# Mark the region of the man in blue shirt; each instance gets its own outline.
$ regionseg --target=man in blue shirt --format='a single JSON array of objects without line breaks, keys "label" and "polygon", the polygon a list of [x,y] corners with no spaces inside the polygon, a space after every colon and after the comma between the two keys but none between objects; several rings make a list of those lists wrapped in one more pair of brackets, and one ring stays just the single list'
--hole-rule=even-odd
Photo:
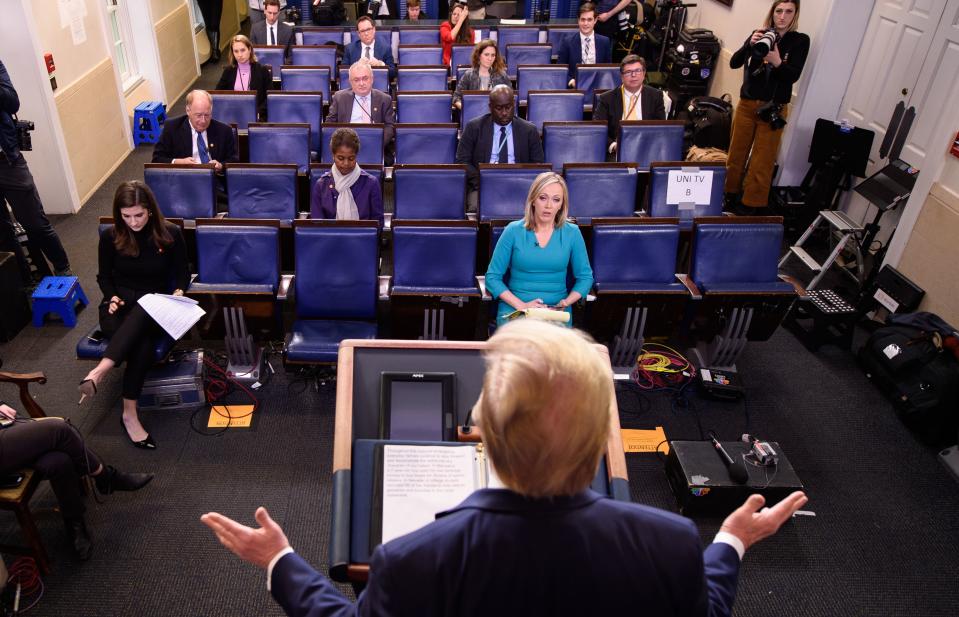
[{"label": "man in blue shirt", "polygon": [[33,178],[26,161],[22,154],[16,121],[14,117],[20,106],[18,95],[1,60],[0,62],[0,251],[12,252],[17,258],[25,286],[32,286],[32,280],[29,266],[16,238],[14,221],[10,217],[7,205],[9,203],[15,217],[26,232],[34,264],[40,277],[52,274],[46,260],[52,264],[54,275],[71,275],[69,260],[60,240],[46,216]]},{"label": "man in blue shirt", "polygon": [[489,96],[489,112],[468,122],[464,128],[457,149],[455,163],[467,165],[468,190],[467,201],[467,211],[475,212],[477,207],[479,183],[478,163],[505,164],[544,163],[545,157],[539,133],[534,124],[515,116],[515,97],[513,89],[505,85],[498,85],[491,90]]}]

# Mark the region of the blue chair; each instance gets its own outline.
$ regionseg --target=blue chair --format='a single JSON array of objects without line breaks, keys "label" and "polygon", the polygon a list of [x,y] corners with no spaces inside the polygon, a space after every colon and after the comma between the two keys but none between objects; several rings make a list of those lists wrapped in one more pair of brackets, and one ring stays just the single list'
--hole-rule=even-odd
[{"label": "blue chair", "polygon": [[[389,74],[389,68],[385,67],[372,67],[373,73],[373,87],[376,89],[386,93],[390,93]],[[338,72],[339,82],[339,89],[346,89],[350,88],[349,77],[349,66],[340,65]]]},{"label": "blue chair", "polygon": [[480,185],[479,190],[478,213],[480,221],[496,219],[518,219],[524,216],[526,199],[530,188],[536,176],[545,171],[551,171],[551,166],[544,164],[516,164],[512,165],[494,164],[479,164]]},{"label": "blue chair", "polygon": [[563,166],[563,176],[566,181],[569,195],[569,216],[576,219],[579,224],[589,223],[594,217],[633,217],[636,208],[637,182],[638,175],[635,166],[624,163],[568,163]]},{"label": "blue chair", "polygon": [[474,340],[478,313],[481,302],[481,293],[475,277],[476,249],[478,225],[475,221],[410,221],[394,220],[392,227],[393,255],[393,274],[390,287],[390,308],[393,337],[438,340]]},{"label": "blue chair", "polygon": [[297,66],[324,66],[333,69],[336,65],[336,53],[337,49],[335,45],[320,45],[316,46],[291,46],[291,64]]},{"label": "blue chair", "polygon": [[249,123],[257,122],[257,110],[256,93],[251,91],[222,91],[214,90],[210,92],[213,104],[213,119],[228,125],[235,124],[239,130],[247,130]]},{"label": "blue chair", "polygon": [[617,141],[617,161],[636,163],[640,171],[648,171],[652,162],[679,161],[683,159],[682,149],[685,126],[683,121],[654,120],[650,121],[622,121]]},{"label": "blue chair", "polygon": [[260,300],[267,299],[271,302],[276,299],[280,278],[279,222],[220,219],[199,219],[196,224],[197,252],[197,275],[186,292],[191,296],[199,294],[238,295],[249,298],[260,296]]},{"label": "blue chair", "polygon": [[462,107],[460,111],[460,130],[462,131],[470,120],[483,115],[489,112],[489,91],[463,91],[461,101]]},{"label": "blue chair", "polygon": [[577,74],[576,88],[585,92],[587,101],[593,101],[595,90],[606,90],[615,88],[621,85],[621,76],[618,64],[597,64],[589,65],[582,64],[577,65],[576,76]]},{"label": "blue chair", "polygon": [[443,60],[442,47],[439,45],[401,45],[397,47],[398,53],[397,65],[443,65]]},{"label": "blue chair", "polygon": [[384,124],[365,124],[329,123],[323,125],[321,131],[321,143],[318,151],[320,163],[332,163],[332,155],[330,151],[329,144],[333,134],[338,128],[350,128],[357,132],[360,142],[360,150],[357,156],[357,162],[365,169],[367,165],[384,165]]},{"label": "blue chair", "polygon": [[344,33],[344,28],[339,26],[313,26],[300,28],[302,39],[302,45],[307,46],[330,45],[328,44],[341,45],[345,44]]},{"label": "blue chair", "polygon": [[417,124],[395,124],[395,134],[396,164],[454,164],[457,145],[457,125],[452,123],[421,123]]},{"label": "blue chair", "polygon": [[540,65],[524,65],[517,68],[517,94],[521,105],[526,104],[529,90],[566,90],[568,80],[565,66],[548,64]]},{"label": "blue chair", "polygon": [[[693,218],[722,216],[724,200],[724,189],[726,174],[726,166],[721,163],[702,163],[696,164],[681,162],[657,162],[651,164],[647,189],[646,209],[649,216],[656,217],[679,217],[681,227],[685,230],[692,229]],[[702,172],[710,172],[706,175],[711,176],[711,184],[704,189],[709,199],[704,203],[697,203],[691,199],[684,201],[680,199],[668,200],[670,174],[696,174],[697,180]]]},{"label": "blue chair", "polygon": [[322,148],[321,139],[321,127],[323,111],[323,95],[319,93],[297,92],[267,92],[267,113],[270,123],[305,123],[310,125],[311,141],[311,151],[317,152]]},{"label": "blue chair", "polygon": [[397,92],[410,91],[443,91],[449,89],[449,68],[444,66],[412,66],[404,65],[397,68]]},{"label": "blue chair", "polygon": [[330,101],[330,89],[331,73],[329,67],[300,67],[287,65],[280,68],[281,90],[285,91],[306,92],[320,92],[323,96],[323,101]]},{"label": "blue chair", "polygon": [[607,123],[602,121],[582,121],[578,122],[544,122],[542,131],[543,135],[545,160],[552,165],[554,171],[559,172],[566,163],[584,162],[589,163],[601,163],[606,160],[607,142]]},{"label": "blue chair", "polygon": [[676,219],[593,219],[590,261],[593,268],[595,300],[587,305],[586,329],[599,341],[609,346],[613,367],[633,367],[647,335],[669,337],[675,330],[691,297],[691,291],[676,274],[676,267],[680,233]]},{"label": "blue chair", "polygon": [[465,217],[466,165],[395,165],[393,172],[394,194],[394,219],[461,219]]},{"label": "blue chair", "polygon": [[397,117],[397,122],[407,123],[448,123],[452,121],[452,92],[448,91],[418,92],[400,92],[396,93]]},{"label": "blue chair", "polygon": [[301,172],[306,172],[310,162],[310,152],[311,140],[309,124],[299,123],[278,124],[274,123],[254,123],[249,126],[249,157],[251,163],[282,164],[296,164]]},{"label": "blue chair", "polygon": [[270,68],[272,73],[273,81],[278,80],[281,72],[281,68],[286,62],[285,53],[287,49],[283,46],[254,46],[253,49],[259,63]]},{"label": "blue chair", "polygon": [[[505,47],[506,51],[505,55],[507,68],[507,73],[510,78],[516,79],[517,75],[517,67],[520,65],[541,65],[550,64],[552,57],[552,46],[548,43],[534,43],[532,44],[510,44]],[[498,48],[503,49],[502,45]]]},{"label": "blue chair", "polygon": [[528,121],[534,124],[542,133],[544,121],[563,122],[574,122],[583,120],[584,92],[576,90],[554,90],[552,91],[530,91],[528,95],[527,117]]},{"label": "blue chair", "polygon": [[455,44],[452,46],[451,57],[451,66],[454,70],[463,65],[470,66],[474,45],[459,45]]},{"label": "blue chair", "polygon": [[296,263],[294,280],[295,292],[295,320],[286,341],[286,363],[297,364],[336,363],[339,343],[345,339],[373,339],[377,337],[377,317],[379,232],[375,221],[296,220],[293,224]]},{"label": "blue chair", "polygon": [[190,219],[202,218],[215,216],[216,206],[216,175],[212,165],[200,166],[195,165],[163,164],[144,164],[144,180],[155,195],[159,209],[167,217]]},{"label": "blue chair", "polygon": [[464,73],[471,67],[468,65],[460,65],[456,67],[456,82],[462,80]]},{"label": "blue chair", "polygon": [[429,45],[431,46],[440,45],[439,29],[435,27],[430,27],[426,28],[411,26],[400,26],[398,29],[400,45]]},{"label": "blue chair", "polygon": [[228,199],[228,212],[230,218],[246,219],[276,219],[287,222],[297,217],[298,191],[297,193],[298,170],[296,165],[228,164],[225,169]]},{"label": "blue chair", "polygon": [[383,45],[389,46],[393,56],[394,62],[397,61],[397,46],[393,44],[393,32],[391,27],[379,27],[375,33],[375,41]]},{"label": "blue chair", "polygon": [[497,46],[501,53],[511,44],[534,44],[539,43],[539,26],[499,26],[495,32],[496,34],[495,38]]},{"label": "blue chair", "polygon": [[794,280],[778,274],[778,262],[782,250],[783,230],[782,217],[704,217],[693,222],[689,277],[700,297],[688,334],[696,344],[693,360],[700,366],[732,369],[748,341],[768,340],[779,326],[796,298],[806,292]]}]

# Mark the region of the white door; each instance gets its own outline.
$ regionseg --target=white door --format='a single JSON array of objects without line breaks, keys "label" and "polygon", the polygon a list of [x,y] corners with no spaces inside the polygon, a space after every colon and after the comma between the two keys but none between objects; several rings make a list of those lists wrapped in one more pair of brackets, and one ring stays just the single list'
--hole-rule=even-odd
[{"label": "white door", "polygon": [[[881,169],[878,151],[895,107],[901,100],[907,107],[916,105],[917,121],[910,134],[910,147],[903,150],[902,159],[922,170],[922,161],[914,158],[917,153],[924,152],[917,135],[920,124],[932,123],[935,119],[924,108],[928,101],[925,96],[916,96],[917,87],[927,91],[936,84],[920,83],[920,76],[936,69],[927,62],[940,23],[948,5],[952,14],[959,5],[959,0],[886,0],[876,2],[855,67],[841,106],[840,117],[847,119],[856,126],[874,131],[875,136],[867,170],[867,176]],[[871,221],[876,211],[860,195],[852,193],[845,209],[854,219],[866,222]],[[883,232],[879,239],[885,238],[900,214],[890,213],[891,221],[883,221]]]}]

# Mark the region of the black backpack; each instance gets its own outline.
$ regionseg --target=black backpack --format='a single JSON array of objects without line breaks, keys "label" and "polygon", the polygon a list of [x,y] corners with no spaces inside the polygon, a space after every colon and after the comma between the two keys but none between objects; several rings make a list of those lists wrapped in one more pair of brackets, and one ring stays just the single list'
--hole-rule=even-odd
[{"label": "black backpack", "polygon": [[685,136],[685,145],[687,150],[692,146],[703,148],[717,148],[728,152],[730,140],[733,108],[729,94],[724,94],[721,98],[702,96],[692,98],[686,107],[677,114],[678,119],[686,121]]},{"label": "black backpack", "polygon": [[859,353],[859,360],[868,378],[880,388],[892,402],[903,422],[912,429],[922,441],[935,446],[949,445],[956,442],[959,423],[959,362],[951,351],[942,349],[942,337],[939,333],[905,325],[888,325],[880,328],[873,333]]}]

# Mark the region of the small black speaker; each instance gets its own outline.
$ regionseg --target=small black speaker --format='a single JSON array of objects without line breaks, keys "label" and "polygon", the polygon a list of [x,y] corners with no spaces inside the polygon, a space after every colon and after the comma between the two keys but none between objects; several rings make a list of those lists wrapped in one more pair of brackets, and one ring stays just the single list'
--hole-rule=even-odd
[{"label": "small black speaker", "polygon": [[6,342],[12,340],[21,329],[30,321],[31,315],[30,306],[24,289],[15,255],[9,252],[0,252],[0,341]]}]

